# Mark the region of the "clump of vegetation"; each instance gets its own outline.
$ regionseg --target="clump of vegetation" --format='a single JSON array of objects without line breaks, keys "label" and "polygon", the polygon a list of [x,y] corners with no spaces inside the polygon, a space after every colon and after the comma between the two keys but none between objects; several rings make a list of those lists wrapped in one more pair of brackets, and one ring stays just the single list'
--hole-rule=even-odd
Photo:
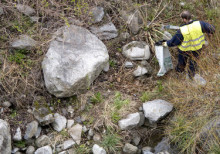
[{"label": "clump of vegetation", "polygon": [[82,154],[86,154],[91,152],[91,150],[88,146],[84,144],[79,144],[81,145],[76,146],[76,153]]},{"label": "clump of vegetation", "polygon": [[96,94],[92,96],[90,100],[92,104],[93,103],[96,104],[97,103],[101,103],[103,101],[103,97],[100,92],[96,92],[98,93],[94,93]]}]

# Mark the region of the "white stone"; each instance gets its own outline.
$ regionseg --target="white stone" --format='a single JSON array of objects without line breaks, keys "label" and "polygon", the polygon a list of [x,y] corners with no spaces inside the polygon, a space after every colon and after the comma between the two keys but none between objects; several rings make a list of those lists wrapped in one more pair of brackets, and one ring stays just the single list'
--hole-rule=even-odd
[{"label": "white stone", "polygon": [[2,7],[0,7],[0,15],[3,15],[4,13],[4,11]]},{"label": "white stone", "polygon": [[130,114],[125,118],[127,119],[123,119],[118,122],[120,129],[123,130],[131,129],[137,126],[138,126],[138,125],[140,121],[140,115],[137,111],[137,113]]},{"label": "white stone", "polygon": [[76,125],[71,128],[70,128],[68,132],[75,142],[79,145],[81,140],[82,126],[80,124],[76,124]]},{"label": "white stone", "polygon": [[52,154],[52,148],[49,146],[45,146],[43,147],[42,147],[36,150],[34,154]]},{"label": "white stone", "polygon": [[66,150],[72,147],[74,147],[72,146],[76,143],[71,139],[68,140],[63,143],[63,150]]},{"label": "white stone", "polygon": [[94,129],[90,128],[88,134],[89,136],[93,136],[94,134],[93,130]]},{"label": "white stone", "polygon": [[93,154],[106,154],[106,152],[103,148],[96,144],[94,144],[92,150]]},{"label": "white stone", "polygon": [[39,126],[38,127],[36,134],[35,132],[35,137],[38,138],[40,136],[42,128]]},{"label": "white stone", "polygon": [[12,150],[11,143],[11,139],[10,128],[9,124],[5,121],[1,119],[0,120],[0,153],[3,154],[11,154],[11,148]]},{"label": "white stone", "polygon": [[74,123],[74,120],[70,119],[71,120],[67,120],[67,127],[68,129],[72,127]]},{"label": "white stone", "polygon": [[55,119],[55,120],[52,124],[52,125],[54,129],[55,130],[59,132],[63,130],[65,127],[66,129],[66,125],[67,121],[65,117],[57,113],[54,115]]},{"label": "white stone", "polygon": [[84,28],[73,25],[68,26],[70,27],[66,26],[61,28],[57,31],[53,37],[54,39],[50,44],[49,49],[42,63],[44,78],[46,86],[49,92],[57,97],[68,97],[82,92],[88,89],[92,82],[97,78],[108,62],[109,58],[108,52],[106,47],[102,41],[101,41],[94,35]]},{"label": "white stone", "polygon": [[15,134],[13,138],[14,141],[21,141],[22,139],[21,131],[20,127],[18,127]]},{"label": "white stone", "polygon": [[37,147],[42,147],[48,145],[52,144],[51,143],[51,141],[49,137],[45,135],[44,135],[40,136],[40,137],[36,139],[35,143]]},{"label": "white stone", "polygon": [[125,68],[133,68],[133,66],[132,62],[126,61],[125,64]]},{"label": "white stone", "polygon": [[150,53],[150,49],[149,47],[145,42],[141,41],[133,41],[128,44],[124,46],[123,47],[123,52],[122,52],[124,56],[125,56],[131,60],[147,60],[149,59],[151,54]]},{"label": "white stone", "polygon": [[137,147],[132,145],[133,144],[126,143],[124,147],[123,148],[123,152],[130,154],[136,154],[138,150],[138,148]]},{"label": "white stone", "polygon": [[91,11],[92,13],[92,21],[91,19],[92,23],[97,23],[101,21],[103,19],[104,15],[104,11],[103,7],[94,7],[94,9],[93,7]]},{"label": "white stone", "polygon": [[205,86],[206,84],[206,80],[198,74],[195,74],[195,76],[193,78],[196,84],[201,86]]},{"label": "white stone", "polygon": [[3,102],[2,106],[6,108],[9,108],[11,105],[12,104],[8,101],[4,101],[6,102]]},{"label": "white stone", "polygon": [[143,103],[143,108],[145,116],[150,122],[151,123],[157,122],[159,120],[164,117],[170,112],[172,111],[173,107],[174,106],[170,103],[164,100],[158,99],[156,100],[150,101]]},{"label": "white stone", "polygon": [[136,77],[143,76],[143,75],[148,73],[148,71],[145,67],[139,66],[137,68],[133,73],[134,76]]},{"label": "white stone", "polygon": [[29,146],[26,151],[26,154],[34,154],[35,148],[33,146]]}]

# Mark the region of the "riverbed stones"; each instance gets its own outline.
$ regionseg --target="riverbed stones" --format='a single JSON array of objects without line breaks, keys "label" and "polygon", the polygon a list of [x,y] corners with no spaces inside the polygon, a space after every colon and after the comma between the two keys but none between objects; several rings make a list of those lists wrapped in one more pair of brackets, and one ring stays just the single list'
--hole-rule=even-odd
[{"label": "riverbed stones", "polygon": [[133,63],[129,61],[126,61],[125,64],[125,68],[133,68]]},{"label": "riverbed stones", "polygon": [[10,128],[9,124],[5,121],[1,119],[0,120],[0,153],[3,154],[11,154],[11,139]]},{"label": "riverbed stones", "polygon": [[45,82],[47,88],[49,92],[57,97],[69,97],[86,91],[94,80],[97,78],[108,62],[109,58],[108,52],[106,47],[103,42],[98,39],[94,34],[90,33],[87,29],[73,25],[60,28],[53,37],[54,39],[50,44],[49,49],[43,60],[42,65]]},{"label": "riverbed stones", "polygon": [[11,104],[9,101],[4,101],[2,104],[3,107],[8,108],[12,105]]},{"label": "riverbed stones", "polygon": [[91,32],[96,35],[99,39],[104,40],[109,40],[117,37],[118,35],[118,31],[115,26],[112,22],[109,22],[105,24],[100,26],[99,27],[95,26],[90,27]]},{"label": "riverbed stones", "polygon": [[63,150],[66,150],[72,147],[74,147],[72,146],[76,143],[71,139],[67,140],[63,143]]},{"label": "riverbed stones", "polygon": [[55,120],[52,124],[52,125],[54,129],[55,130],[59,132],[61,131],[66,127],[67,119],[63,116],[57,113],[54,115]]},{"label": "riverbed stones", "polygon": [[35,12],[35,10],[29,6],[27,5],[17,4],[16,7],[18,10],[20,12],[28,16],[33,15]]},{"label": "riverbed stones", "polygon": [[92,15],[91,22],[93,23],[97,23],[101,21],[103,19],[104,15],[104,8],[102,7],[95,7],[91,9]]},{"label": "riverbed stones", "polygon": [[94,144],[92,148],[92,150],[93,154],[106,154],[106,153],[105,149],[96,144]]},{"label": "riverbed stones", "polygon": [[81,140],[82,126],[83,125],[77,124],[75,125],[71,128],[68,130],[68,132],[74,141],[79,145]]},{"label": "riverbed stones", "polygon": [[123,152],[127,154],[136,154],[138,150],[139,149],[135,146],[131,144],[128,143],[127,142],[123,148]]},{"label": "riverbed stones", "polygon": [[166,153],[167,152],[169,154],[169,153],[173,153],[169,143],[169,139],[165,137],[161,140],[163,141],[161,141],[156,145],[154,149],[155,153],[159,153],[162,152]]},{"label": "riverbed stones", "polygon": [[101,135],[97,134],[96,133],[93,137],[93,139],[96,143],[97,142],[101,141]]},{"label": "riverbed stones", "polygon": [[21,131],[20,127],[18,127],[14,136],[13,135],[13,140],[16,141],[21,141],[22,139]]},{"label": "riverbed stones", "polygon": [[52,154],[52,148],[48,145],[37,149],[34,154]]},{"label": "riverbed stones", "polygon": [[125,119],[119,120],[118,124],[121,130],[126,130],[134,128],[137,126],[138,126],[139,123],[141,118],[140,119],[140,115],[137,111],[137,113],[129,114]]},{"label": "riverbed stones", "polygon": [[68,120],[67,121],[67,128],[71,128],[74,124],[74,120],[70,119]]},{"label": "riverbed stones", "polygon": [[32,122],[27,124],[25,133],[24,138],[25,139],[27,140],[31,138],[36,134],[38,127],[38,122],[36,121],[32,121]]},{"label": "riverbed stones", "polygon": [[164,100],[158,99],[156,100],[150,101],[143,103],[143,109],[145,116],[149,121],[151,123],[155,123],[159,121],[160,119],[164,118],[167,114],[171,112],[173,108],[173,105],[170,103]]},{"label": "riverbed stones", "polygon": [[124,46],[123,47],[123,55],[131,60],[147,60],[149,59],[151,54],[150,53],[150,49],[149,47],[145,42],[141,41],[133,41],[129,43]]},{"label": "riverbed stones", "polygon": [[37,44],[37,42],[33,39],[30,37],[26,35],[20,35],[18,39],[14,40],[11,44],[12,47],[16,49],[23,49],[30,50],[34,48]]},{"label": "riverbed stones", "polygon": [[36,139],[35,143],[38,148],[41,147],[51,144],[51,142],[50,138],[46,135],[44,135],[40,136],[40,137]]}]

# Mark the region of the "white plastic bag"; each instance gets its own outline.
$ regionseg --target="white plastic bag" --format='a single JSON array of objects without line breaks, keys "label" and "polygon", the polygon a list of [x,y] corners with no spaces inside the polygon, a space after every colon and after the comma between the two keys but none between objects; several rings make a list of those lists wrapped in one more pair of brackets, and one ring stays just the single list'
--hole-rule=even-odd
[{"label": "white plastic bag", "polygon": [[156,57],[159,63],[160,69],[157,75],[158,76],[162,76],[168,71],[171,69],[173,69],[173,66],[170,52],[169,51],[168,47],[159,46],[155,46]]}]

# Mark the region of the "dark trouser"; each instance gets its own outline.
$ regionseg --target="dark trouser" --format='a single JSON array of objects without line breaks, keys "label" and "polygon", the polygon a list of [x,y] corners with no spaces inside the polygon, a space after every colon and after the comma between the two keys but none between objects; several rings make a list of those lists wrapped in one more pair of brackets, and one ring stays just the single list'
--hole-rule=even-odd
[{"label": "dark trouser", "polygon": [[179,48],[178,50],[179,54],[178,55],[178,63],[175,69],[176,69],[177,72],[183,72],[187,63],[188,58],[189,60],[189,65],[188,74],[190,78],[194,77],[196,69],[197,69],[197,63],[196,61],[198,60],[201,50],[201,49],[197,51],[181,51]]}]

